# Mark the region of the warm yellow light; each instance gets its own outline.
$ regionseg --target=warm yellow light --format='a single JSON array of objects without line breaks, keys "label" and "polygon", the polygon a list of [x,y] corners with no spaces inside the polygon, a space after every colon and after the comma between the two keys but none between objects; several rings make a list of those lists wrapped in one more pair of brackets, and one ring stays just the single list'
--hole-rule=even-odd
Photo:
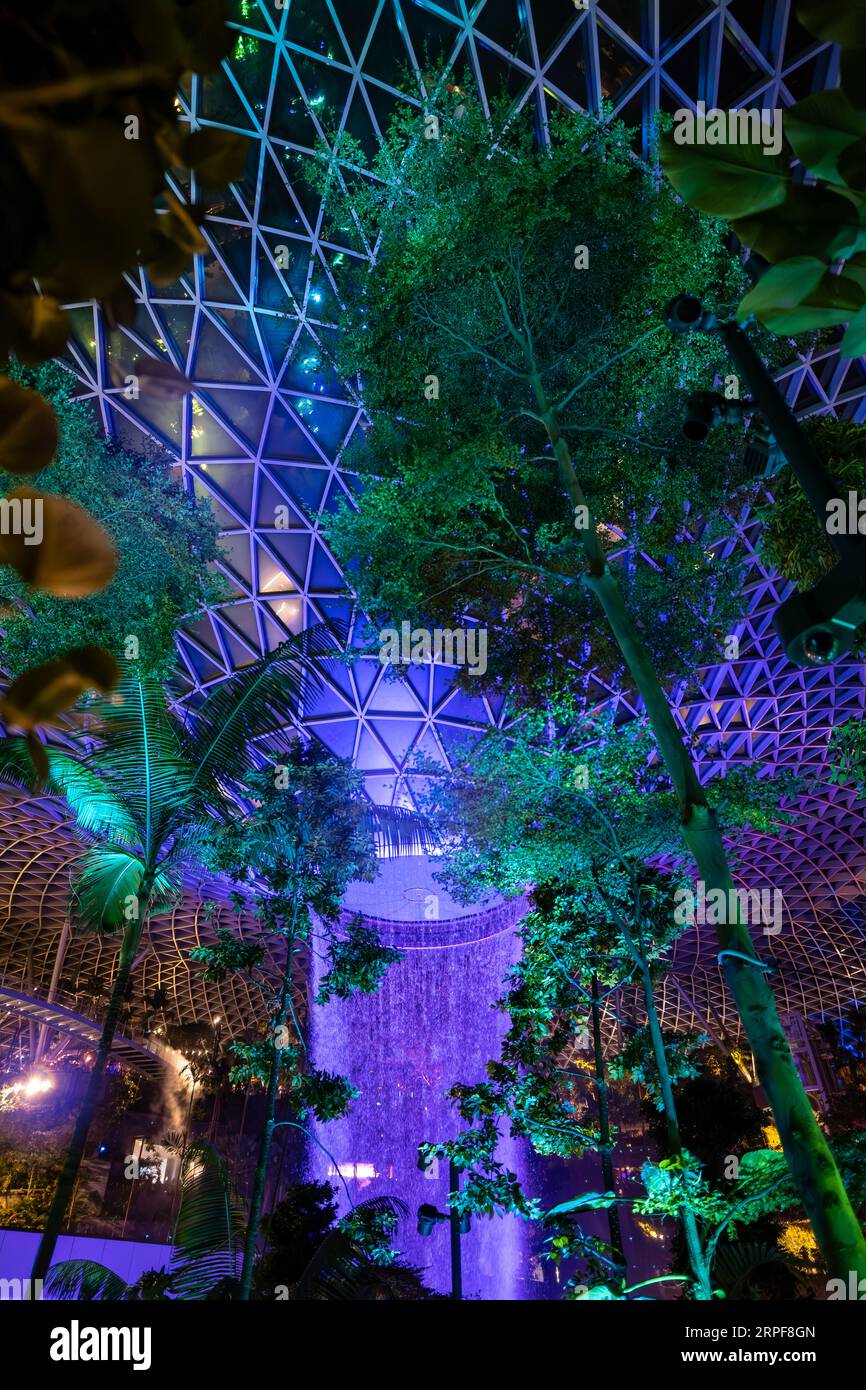
[{"label": "warm yellow light", "polygon": [[12,1089],[18,1090],[25,1096],[29,1098],[45,1093],[54,1087],[54,1078],[47,1074],[34,1072],[24,1082],[18,1083]]}]

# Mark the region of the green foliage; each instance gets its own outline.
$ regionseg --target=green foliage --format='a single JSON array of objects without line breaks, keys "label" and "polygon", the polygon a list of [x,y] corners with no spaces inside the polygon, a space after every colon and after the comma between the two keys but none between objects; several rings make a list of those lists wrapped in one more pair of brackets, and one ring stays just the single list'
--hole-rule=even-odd
[{"label": "green foliage", "polygon": [[[456,114],[448,97],[429,110],[440,119],[441,139],[425,141],[418,112],[398,112],[368,173],[357,144],[342,136],[334,158],[323,159],[320,182],[335,219],[350,222],[377,248],[376,265],[347,271],[337,365],[349,379],[358,374],[371,423],[346,459],[364,478],[356,510],[347,506],[330,527],[331,544],[350,571],[363,608],[378,627],[407,618],[427,626],[458,627],[467,613],[489,628],[489,679],[529,691],[597,667],[613,682],[624,671],[619,649],[597,624],[584,585],[582,547],[547,436],[520,336],[525,311],[537,376],[557,418],[633,616],[663,671],[688,669],[701,652],[715,651],[739,607],[736,574],[710,554],[712,534],[692,518],[718,516],[738,472],[731,437],[725,430],[703,451],[686,444],[679,426],[688,390],[709,387],[723,364],[721,345],[707,335],[675,337],[662,328],[662,308],[673,295],[690,289],[718,308],[737,299],[744,283],[713,222],[691,213],[633,157],[626,128],[576,113],[553,120],[550,149],[537,151],[529,114],[508,120],[498,106],[488,118],[470,93]],[[575,245],[589,247],[590,271],[575,269]],[[425,379],[438,378],[439,399],[425,399]]]},{"label": "green foliage", "polygon": [[227,928],[219,927],[216,933],[217,940],[214,944],[195,948],[188,954],[190,960],[205,967],[202,973],[205,980],[221,984],[230,974],[241,973],[251,974],[263,961],[266,949],[260,942],[243,940],[237,937]]},{"label": "green foliage", "polygon": [[[439,1143],[425,1142],[418,1145],[419,1162],[426,1164],[435,1157],[453,1163],[464,1180],[458,1191],[449,1192],[448,1206],[460,1213],[469,1213],[489,1217],[511,1214],[530,1220],[539,1219],[542,1209],[535,1199],[526,1196],[515,1173],[508,1169],[494,1154],[500,1137],[496,1122],[487,1113],[479,1124],[459,1134],[455,1139]],[[469,1111],[460,1110],[465,1119]]]},{"label": "green foliage", "polygon": [[391,1243],[391,1236],[399,1219],[407,1214],[405,1203],[390,1197],[377,1197],[354,1206],[350,1215],[328,1231],[297,1280],[289,1287],[288,1296],[293,1301],[417,1300],[435,1296],[422,1283],[419,1272],[403,1263]]},{"label": "green foliage", "polygon": [[516,1174],[503,1168],[493,1172],[470,1171],[458,1195],[449,1199],[449,1205],[461,1213],[466,1212],[489,1217],[506,1214],[516,1215],[528,1220],[536,1220],[540,1217],[542,1209],[537,1199],[525,1197]]},{"label": "green foliage", "polygon": [[374,837],[369,821],[370,805],[364,793],[363,776],[346,760],[334,756],[318,743],[294,740],[275,766],[243,773],[243,791],[249,803],[248,813],[228,819],[214,837],[208,857],[213,867],[228,874],[251,891],[264,930],[300,938],[308,935],[310,911],[329,922],[336,918],[347,886],[352,880],[372,880],[378,871]]},{"label": "green foliage", "polygon": [[[582,714],[575,700],[559,694],[546,701],[544,709],[529,710],[504,730],[489,729],[473,748],[455,760],[450,774],[429,762],[416,762],[429,781],[421,803],[443,838],[441,877],[450,890],[467,901],[476,901],[479,888],[515,895],[535,884],[557,882],[575,885],[588,908],[606,895],[613,902],[622,892],[621,871],[642,864],[654,854],[680,852],[675,797],[665,770],[653,760],[654,744],[646,721],[638,719],[619,725],[606,712],[592,717]],[[779,798],[793,789],[786,779],[756,781],[734,768],[712,786],[719,820],[730,831],[746,828],[767,829],[786,814],[779,809]],[[671,896],[679,881],[671,879]]]},{"label": "green foliage", "polygon": [[858,1129],[852,1131],[844,1137],[835,1141],[832,1147],[842,1178],[855,1209],[862,1214],[866,1206],[866,1131]]},{"label": "green foliage", "polygon": [[[771,156],[758,144],[680,144],[673,130],[662,137],[662,164],[673,185],[692,207],[729,220],[738,239],[772,264],[757,285],[743,298],[736,315],[742,322],[754,317],[770,331],[790,336],[848,323],[840,348],[842,357],[858,357],[866,345],[866,227],[862,213],[866,188],[866,114],[860,49],[865,39],[863,0],[858,0],[839,15],[839,7],[801,3],[797,8],[801,24],[815,35],[832,36],[843,48],[840,88],[811,94],[783,112],[783,150]],[[808,183],[801,179],[802,170],[811,176]]]},{"label": "green foliage", "polygon": [[246,1085],[251,1083],[266,1084],[269,1076],[273,1058],[273,1047],[264,1039],[249,1043],[234,1039],[229,1046],[229,1051],[236,1060],[229,1071],[228,1078],[233,1085]]},{"label": "green foliage", "polygon": [[292,1080],[291,1095],[299,1113],[303,1118],[311,1112],[320,1123],[342,1118],[348,1113],[352,1100],[358,1096],[359,1090],[344,1077],[322,1070],[311,1068],[303,1072],[296,1073]]},{"label": "green foliage", "polygon": [[[788,467],[771,480],[773,500],[758,507],[756,511],[762,523],[758,548],[765,564],[802,589],[810,588],[831,571],[837,562],[837,556],[830,543],[826,527],[808,502],[794,473]],[[835,486],[837,497],[846,498],[849,491],[866,495],[866,428],[853,422],[828,416],[818,416],[802,422],[801,427],[825,463],[828,474]],[[862,652],[866,632],[860,628],[854,650]]]},{"label": "green foliage", "polygon": [[172,1248],[168,1271],[149,1271],[131,1286],[111,1270],[91,1260],[71,1259],[52,1264],[44,1284],[51,1299],[80,1301],[149,1301],[169,1297],[182,1300],[200,1300],[209,1297],[217,1287],[227,1296],[230,1288],[236,1284],[243,1222],[227,1169],[221,1156],[204,1140],[194,1140],[185,1149],[182,1167],[180,1204],[172,1238]]},{"label": "green foliage", "polygon": [[[658,1077],[658,1070],[648,1028],[641,1028],[630,1035],[622,1049],[610,1062],[610,1076],[615,1079],[627,1079],[644,1087],[660,1112],[665,1108]],[[709,1040],[705,1035],[694,1033],[685,1034],[666,1031],[663,1035],[669,1074],[673,1085],[696,1078],[700,1073],[699,1063],[693,1054],[706,1046]]]},{"label": "green foliage", "polygon": [[[72,399],[70,375],[52,363],[32,370],[16,369],[16,378],[36,388],[52,405],[58,417],[59,447],[49,475],[37,474],[32,481],[37,488],[54,485],[73,501],[87,507],[112,539],[120,561],[112,582],[98,593],[57,604],[55,597],[35,591],[10,570],[0,582],[9,606],[3,619],[4,637],[0,653],[4,667],[14,677],[26,667],[49,661],[70,648],[99,644],[122,661],[129,636],[137,638],[141,662],[152,675],[168,675],[175,659],[175,634],[182,619],[229,596],[230,588],[212,569],[219,556],[218,529],[208,502],[188,496],[166,460],[155,454],[133,455],[116,448],[106,438],[89,405]],[[13,476],[0,484],[3,495],[24,481]]]},{"label": "green foliage", "polygon": [[[236,133],[191,130],[179,124],[174,101],[182,75],[191,68],[201,73],[215,68],[229,48],[222,1],[159,0],[157,22],[143,23],[133,9],[118,10],[107,0],[81,0],[72,19],[65,5],[48,4],[29,14],[11,10],[4,16],[9,62],[4,59],[0,98],[0,243],[0,365],[13,353],[26,364],[40,363],[63,352],[72,325],[66,305],[100,301],[109,349],[121,347],[120,325],[135,320],[135,296],[122,276],[145,263],[152,283],[170,286],[208,246],[197,227],[202,213],[178,198],[176,170],[196,171],[198,189],[241,176],[247,141]],[[103,592],[118,567],[111,536],[87,512],[64,497],[19,487],[14,494],[44,507],[43,539],[33,548],[12,532],[0,539],[0,561],[35,591],[34,616],[46,616],[44,593],[73,600]],[[18,670],[35,650],[38,664],[25,672],[26,692],[13,687],[3,709],[6,720],[30,731],[74,705],[83,688],[110,690],[118,675],[109,652],[86,639],[61,650],[57,644],[68,630],[60,621],[52,631],[12,638],[5,657]],[[0,380],[0,466],[8,473],[35,474],[50,464],[58,442],[57,420],[49,400],[3,376]],[[142,358],[133,364],[144,391],[184,393],[190,385],[174,367]],[[148,632],[159,622],[174,629],[171,608],[152,587]],[[91,659],[72,663],[76,680],[57,680],[71,655],[84,647]],[[29,742],[40,771],[45,767],[34,735]],[[157,655],[164,658],[166,633],[156,635]],[[137,555],[143,577],[153,577],[145,556]],[[45,649],[58,658],[59,665],[40,659]]]},{"label": "green foliage", "polygon": [[322,978],[316,1001],[319,1005],[326,1003],[332,998],[346,999],[355,993],[375,993],[388,968],[403,958],[403,953],[396,949],[384,946],[376,930],[365,925],[363,917],[358,915],[340,930],[346,934],[332,934],[329,941],[329,967]]},{"label": "green foliage", "polygon": [[634,1206],[637,1213],[643,1215],[679,1218],[685,1206],[705,1220],[719,1219],[727,1208],[724,1199],[720,1194],[714,1193],[703,1176],[702,1165],[693,1155],[684,1152],[676,1157],[655,1162],[645,1161],[640,1170],[646,1196],[635,1201]]},{"label": "green foliage", "polygon": [[351,1239],[373,1264],[381,1266],[391,1266],[397,1261],[399,1253],[393,1246],[392,1240],[400,1219],[409,1213],[405,1204],[389,1197],[368,1200],[355,1207],[350,1214],[339,1222],[339,1229]]},{"label": "green foliage", "polygon": [[255,1270],[255,1286],[258,1297],[273,1298],[276,1285],[293,1285],[299,1278],[322,1241],[335,1224],[338,1210],[334,1188],[327,1182],[312,1181],[292,1184],[267,1221],[267,1249],[258,1261]]},{"label": "green foliage", "polygon": [[203,1140],[195,1140],[188,1145],[184,1153],[181,1181],[181,1201],[173,1234],[170,1266],[172,1295],[180,1299],[201,1299],[217,1285],[224,1286],[226,1281],[236,1281],[244,1228],[243,1209],[234,1192],[229,1172],[222,1158],[210,1144]]}]

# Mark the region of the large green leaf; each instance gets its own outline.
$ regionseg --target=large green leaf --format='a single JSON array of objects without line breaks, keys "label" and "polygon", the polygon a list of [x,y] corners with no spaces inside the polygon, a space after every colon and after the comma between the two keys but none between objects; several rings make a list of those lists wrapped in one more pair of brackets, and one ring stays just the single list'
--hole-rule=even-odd
[{"label": "large green leaf", "polygon": [[824,263],[816,258],[803,256],[793,258],[771,267],[741,301],[737,313],[738,321],[743,322],[754,317],[771,331],[782,334],[795,334],[844,323],[861,309],[866,301],[863,288],[854,280],[845,276],[831,274]]},{"label": "large green leaf", "polygon": [[804,28],[810,33],[827,42],[839,44],[845,48],[866,49],[866,0],[803,0],[797,7],[797,17]]},{"label": "large green leaf", "polygon": [[588,1192],[563,1202],[545,1212],[544,1217],[545,1221],[551,1218],[592,1210],[608,1209],[616,1203],[616,1196],[614,1192],[604,1193]]},{"label": "large green leaf", "polygon": [[866,309],[861,309],[849,322],[842,339],[839,349],[840,358],[854,358],[866,354]]},{"label": "large green leaf", "polygon": [[[840,357],[853,358],[866,354],[866,307],[863,307],[855,314],[849,320],[839,348]],[[844,273],[846,279],[853,280],[866,292],[866,255],[861,253],[845,262]]]},{"label": "large green leaf", "polygon": [[848,182],[840,173],[838,163],[841,153],[866,134],[866,116],[854,108],[843,91],[837,88],[812,94],[784,112],[784,131],[797,157],[809,171],[817,177],[841,184]]},{"label": "large green leaf", "polygon": [[139,844],[139,832],[135,821],[124,804],[118,800],[111,786],[101,778],[98,760],[86,761],[59,750],[47,749],[50,787],[64,798],[80,828],[86,832],[106,837],[125,847]]},{"label": "large green leaf", "polygon": [[244,1226],[243,1214],[234,1193],[225,1163],[215,1149],[203,1139],[189,1144],[184,1154],[181,1187],[181,1201],[174,1232],[170,1268],[172,1275],[172,1290],[179,1299],[201,1299],[222,1280],[238,1278]]},{"label": "large green leaf", "polygon": [[[101,777],[97,766],[61,750],[45,748],[48,771],[48,790],[64,798],[78,826],[86,832],[107,837],[126,847],[138,843],[137,827],[123,804],[117,800],[112,789]],[[25,739],[8,737],[0,741],[0,780],[17,787],[32,791],[37,780]]]},{"label": "large green leaf", "polygon": [[840,156],[838,163],[839,173],[849,187],[862,192],[866,186],[866,134],[847,146]]},{"label": "large green leaf", "polygon": [[785,200],[789,180],[787,162],[783,157],[764,154],[761,146],[748,143],[713,145],[679,144],[674,140],[674,131],[664,133],[661,142],[661,162],[668,179],[689,205],[703,212],[729,219],[744,218],[777,206]]},{"label": "large green leaf", "polygon": [[852,199],[827,187],[794,185],[790,189],[783,204],[757,215],[734,220],[731,225],[738,239],[769,261],[776,262],[803,255],[823,256],[835,260],[854,253],[862,245],[866,245],[866,234],[860,210]]}]

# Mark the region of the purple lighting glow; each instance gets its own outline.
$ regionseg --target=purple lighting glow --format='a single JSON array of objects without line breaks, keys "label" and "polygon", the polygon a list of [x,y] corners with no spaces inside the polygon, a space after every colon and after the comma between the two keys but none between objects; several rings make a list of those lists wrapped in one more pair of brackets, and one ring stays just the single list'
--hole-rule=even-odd
[{"label": "purple lighting glow", "polygon": [[[348,1209],[346,1187],[354,1202],[385,1194],[404,1200],[410,1209],[396,1231],[395,1244],[408,1262],[422,1269],[425,1282],[442,1293],[450,1292],[449,1233],[442,1223],[426,1238],[416,1231],[418,1207],[425,1204],[447,1209],[448,1164],[440,1161],[428,1175],[417,1168],[418,1143],[451,1138],[464,1126],[445,1095],[455,1082],[482,1075],[485,1063],[497,1054],[505,1019],[492,1008],[508,968],[517,958],[515,927],[520,905],[511,903],[474,912],[454,905],[433,881],[426,861],[414,859],[384,862],[379,882],[349,890],[352,909],[396,915],[375,923],[384,941],[405,951],[404,959],[390,968],[377,994],[333,1002],[313,1012],[311,1048],[316,1066],[343,1070],[361,1092],[346,1119],[318,1126],[315,1133],[337,1164],[347,1186],[336,1175],[333,1162],[315,1145],[309,1146],[309,1176],[334,1184],[343,1215]],[[531,1298],[528,1229],[515,1217],[473,1218],[471,1231],[461,1239],[464,1297],[503,1300]],[[505,1136],[497,1153],[502,1163],[522,1175],[523,1155],[519,1143]],[[424,901],[435,896],[444,920],[423,920]]]}]

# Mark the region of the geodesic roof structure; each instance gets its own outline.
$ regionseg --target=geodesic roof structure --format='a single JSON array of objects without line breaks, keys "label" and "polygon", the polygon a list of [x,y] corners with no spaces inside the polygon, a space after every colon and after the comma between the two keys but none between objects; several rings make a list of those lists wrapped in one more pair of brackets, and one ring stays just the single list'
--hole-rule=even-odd
[{"label": "geodesic roof structure", "polygon": [[[801,30],[789,0],[477,0],[293,0],[279,9],[267,0],[233,0],[235,48],[216,76],[193,80],[177,101],[189,121],[228,127],[250,137],[245,178],[210,203],[202,228],[211,249],[170,288],[154,288],[142,272],[132,283],[139,303],[135,324],[113,336],[90,304],[74,309],[73,367],[111,434],[135,450],[151,438],[170,454],[191,489],[212,499],[224,533],[225,565],[235,596],[179,638],[181,689],[193,696],[312,621],[351,620],[352,598],[322,534],[323,521],[356,487],[340,460],[364,413],[353,387],[328,372],[340,264],[372,253],[348,232],[343,242],[324,240],[320,203],[302,172],[316,145],[344,127],[371,149],[397,102],[409,100],[423,112],[425,74],[445,66],[474,78],[484,98],[505,88],[517,106],[531,105],[541,141],[553,108],[610,110],[638,128],[637,144],[646,144],[655,111],[696,105],[783,107],[837,80],[838,54]],[[727,549],[737,548],[746,563],[739,657],[698,672],[696,681],[671,693],[684,728],[700,738],[702,769],[709,776],[728,759],[760,757],[768,766],[804,766],[818,780],[795,826],[753,842],[753,871],[785,881],[789,924],[771,947],[790,1008],[806,1014],[833,1010],[866,994],[861,899],[864,871],[863,818],[850,797],[820,781],[830,728],[864,708],[863,664],[849,660],[826,670],[802,671],[789,664],[772,628],[772,615],[788,589],[759,561],[755,519],[744,509],[730,516]],[[304,722],[335,752],[353,757],[380,802],[406,799],[405,768],[416,751],[443,758],[466,733],[503,717],[501,702],[466,696],[443,666],[416,668],[397,681],[374,659],[332,666],[324,693],[303,709]],[[781,377],[789,400],[803,413],[834,411],[860,421],[866,417],[866,370],[825,345],[796,360]],[[697,1010],[726,1009],[712,943],[697,936],[678,947]],[[146,356],[169,360],[195,384],[186,398],[124,396],[124,378]],[[688,1006],[675,990],[665,1002],[670,1019],[682,1024]],[[628,696],[598,683],[597,697],[631,707]],[[195,199],[198,190],[178,182],[178,196]],[[275,524],[282,506],[289,526]]]},{"label": "geodesic roof structure", "polygon": [[[67,811],[57,799],[0,791],[0,1075],[25,1057],[58,1058],[97,1041],[107,993],[115,971],[119,937],[98,935],[70,922],[70,884],[84,847],[73,832]],[[183,894],[171,911],[150,920],[133,967],[129,1009],[122,1014],[115,1053],[127,1064],[153,1075],[161,1071],[157,1059],[164,1048],[166,1024],[211,1027],[219,1020],[223,1038],[252,1038],[267,1015],[267,999],[277,984],[284,957],[276,943],[253,978],[233,974],[221,983],[208,982],[188,957],[192,948],[213,943],[221,926],[241,936],[259,936],[256,920],[230,903],[231,884],[214,876],[188,875]],[[296,1013],[301,1021],[306,1017],[309,959],[300,950],[294,959]],[[57,1006],[48,1034],[39,1040],[40,1025],[49,1020],[44,1004]]]}]

